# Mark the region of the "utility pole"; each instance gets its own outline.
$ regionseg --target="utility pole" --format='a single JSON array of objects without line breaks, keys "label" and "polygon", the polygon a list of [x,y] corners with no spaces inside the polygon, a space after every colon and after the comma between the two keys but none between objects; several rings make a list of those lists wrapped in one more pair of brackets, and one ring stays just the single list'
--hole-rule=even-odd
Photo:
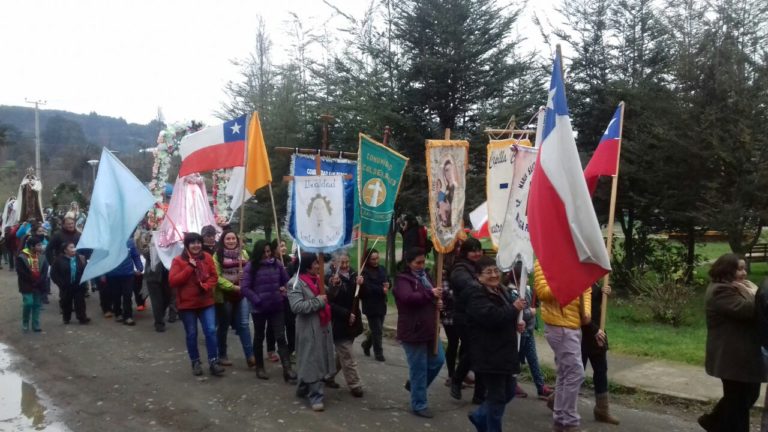
[{"label": "utility pole", "polygon": [[25,99],[25,103],[34,104],[35,108],[35,167],[36,175],[42,183],[40,159],[40,141],[39,118],[39,105],[46,105],[47,101],[43,100],[34,100]]}]

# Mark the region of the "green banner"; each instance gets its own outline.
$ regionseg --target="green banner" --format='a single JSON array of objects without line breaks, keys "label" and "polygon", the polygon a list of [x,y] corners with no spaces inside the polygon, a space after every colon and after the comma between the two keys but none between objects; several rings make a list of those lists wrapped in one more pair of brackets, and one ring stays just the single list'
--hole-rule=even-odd
[{"label": "green banner", "polygon": [[402,177],[408,159],[395,151],[375,141],[366,135],[360,134],[358,158],[358,194],[360,201],[360,232],[366,237],[383,237],[387,235]]}]

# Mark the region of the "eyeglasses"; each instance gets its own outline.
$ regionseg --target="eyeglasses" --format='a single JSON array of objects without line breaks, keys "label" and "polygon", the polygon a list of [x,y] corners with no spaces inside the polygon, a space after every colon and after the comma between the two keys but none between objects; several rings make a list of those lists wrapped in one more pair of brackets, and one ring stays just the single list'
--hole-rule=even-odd
[{"label": "eyeglasses", "polygon": [[501,271],[497,268],[491,268],[484,270],[480,273],[484,275],[490,275],[488,276],[495,275],[500,275],[501,273]]}]

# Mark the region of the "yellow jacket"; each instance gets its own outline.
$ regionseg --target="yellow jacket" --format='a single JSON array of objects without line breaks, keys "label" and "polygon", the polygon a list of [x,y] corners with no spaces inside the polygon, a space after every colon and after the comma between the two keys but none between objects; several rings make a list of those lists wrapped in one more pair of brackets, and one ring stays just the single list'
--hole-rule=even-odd
[{"label": "yellow jacket", "polygon": [[[581,317],[582,313],[588,317],[591,317],[591,286],[586,290],[580,298],[577,298],[563,308],[561,308],[559,303],[553,294],[545,278],[538,260],[536,260],[534,268],[534,287],[536,295],[541,302],[541,308],[542,318],[546,324],[574,329],[579,329],[581,326]],[[580,304],[580,299],[584,299],[583,309]]]}]

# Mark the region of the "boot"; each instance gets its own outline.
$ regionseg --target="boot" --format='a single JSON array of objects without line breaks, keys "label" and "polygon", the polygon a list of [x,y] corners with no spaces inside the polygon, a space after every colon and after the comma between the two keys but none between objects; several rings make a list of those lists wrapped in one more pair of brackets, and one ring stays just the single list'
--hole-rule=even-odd
[{"label": "boot", "polygon": [[283,373],[283,377],[285,382],[291,384],[296,384],[297,375],[292,369],[291,365],[290,360],[286,358],[285,360],[282,360]]},{"label": "boot", "polygon": [[268,380],[270,378],[269,377],[263,367],[258,367],[256,370],[256,374],[257,378],[264,380]]},{"label": "boot", "polygon": [[203,375],[202,365],[201,364],[200,360],[194,360],[192,364],[192,371],[194,376],[199,376]]},{"label": "boot", "polygon": [[371,351],[371,344],[370,340],[365,339],[361,344],[362,350],[363,348],[364,355],[370,357]]},{"label": "boot", "polygon": [[619,425],[620,421],[616,418],[611,415],[609,411],[608,393],[603,393],[596,396],[596,404],[593,411],[594,415],[596,421],[610,424]]},{"label": "boot", "polygon": [[220,364],[218,360],[214,360],[210,362],[209,369],[211,375],[219,377],[223,376],[225,372],[225,370]]}]

